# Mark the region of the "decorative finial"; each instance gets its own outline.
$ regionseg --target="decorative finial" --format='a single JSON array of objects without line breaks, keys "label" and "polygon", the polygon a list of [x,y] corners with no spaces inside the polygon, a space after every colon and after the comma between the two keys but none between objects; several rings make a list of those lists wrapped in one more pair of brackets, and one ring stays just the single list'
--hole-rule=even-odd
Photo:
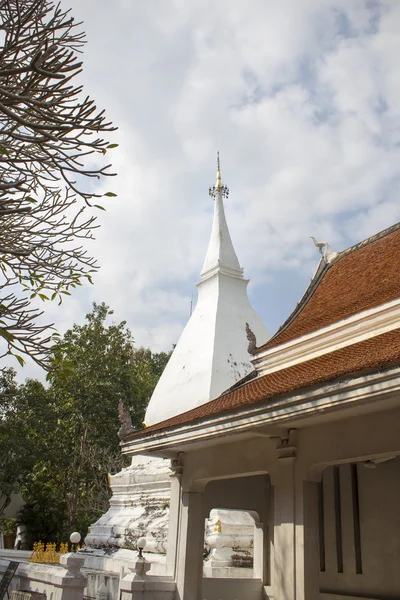
[{"label": "decorative finial", "polygon": [[327,242],[318,242],[313,236],[309,236],[313,241],[315,245],[318,249],[324,260],[326,264],[329,264],[333,262],[336,257],[337,257],[338,253],[332,250]]},{"label": "decorative finial", "polygon": [[221,190],[222,185],[221,181],[221,177],[220,162],[219,151],[217,151],[217,171],[216,184],[215,186],[216,190]]},{"label": "decorative finial", "polygon": [[216,182],[215,186],[209,188],[209,195],[214,198],[217,193],[221,193],[223,197],[228,197],[229,193],[229,189],[225,186],[222,183],[221,174],[220,161],[219,150],[217,153],[217,173]]}]

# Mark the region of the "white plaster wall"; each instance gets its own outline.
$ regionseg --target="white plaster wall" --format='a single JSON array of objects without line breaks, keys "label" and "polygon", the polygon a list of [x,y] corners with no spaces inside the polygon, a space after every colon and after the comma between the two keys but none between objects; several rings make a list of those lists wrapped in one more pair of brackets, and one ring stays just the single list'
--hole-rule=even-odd
[{"label": "white plaster wall", "polygon": [[154,391],[145,415],[145,425],[154,424],[203,404],[216,397],[253,369],[247,349],[249,343],[246,336],[246,322],[248,322],[259,343],[265,342],[269,336],[261,320],[251,306],[247,296],[247,281],[238,278],[218,273],[199,284],[198,289],[199,296],[197,304]]},{"label": "white plaster wall", "polygon": [[215,398],[254,369],[250,361],[251,357],[248,352],[249,342],[246,335],[246,321],[257,338],[257,343],[261,345],[268,340],[269,335],[263,323],[250,304],[247,294],[248,280],[238,280],[221,274],[219,278],[218,311],[218,318],[216,322],[216,328],[214,348],[214,354],[213,375],[210,388],[210,399]]},{"label": "white plaster wall", "polygon": [[[307,577],[315,579],[322,592],[344,596],[382,598],[400,598],[400,486],[400,458],[376,465],[376,469],[359,468],[361,532],[363,575],[355,573],[349,468],[349,463],[365,461],[374,457],[391,456],[400,450],[399,424],[400,420],[400,409],[386,410],[383,403],[380,408],[374,413],[363,413],[361,408],[358,415],[349,417],[346,409],[339,414],[326,414],[326,422],[298,429],[296,446],[298,455],[293,464],[297,491],[288,487],[288,503],[299,497],[305,480],[316,481],[325,464],[341,464],[342,522],[343,528],[344,574],[334,572],[336,561],[334,548],[333,485],[328,483],[332,491],[325,497],[326,543],[327,572],[319,574],[319,558],[307,567]],[[204,491],[204,505],[206,510],[215,507],[254,509],[261,515],[262,510],[255,507],[263,503],[267,511],[267,499],[260,494],[254,496],[250,491],[250,483],[258,478],[249,477],[247,482],[241,485],[238,476],[270,472],[274,490],[279,483],[280,473],[284,467],[276,451],[277,441],[261,437],[218,445],[186,453],[182,483],[185,490]],[[273,558],[278,540],[274,539],[271,548],[271,585],[273,589],[276,576]],[[303,507],[295,510],[296,531],[300,532],[304,522]],[[301,542],[295,552],[300,561]],[[274,524],[269,529],[274,536]],[[304,551],[309,551],[308,544]]]},{"label": "white plaster wall", "polygon": [[263,596],[263,586],[261,580],[253,579],[244,579],[240,580],[234,579],[223,579],[203,578],[201,600],[219,600],[223,599],[236,600],[262,600]]},{"label": "white plaster wall", "polygon": [[186,411],[191,408],[209,400],[210,378],[213,353],[215,321],[216,317],[216,303],[215,299],[217,282],[215,278],[202,284],[201,292],[196,306],[154,391],[145,415],[145,424],[150,425]]},{"label": "white plaster wall", "polygon": [[334,508],[333,499],[333,477],[332,468],[327,469],[324,475],[325,542],[326,562],[326,571],[320,574],[321,589],[344,594],[362,596],[372,595],[400,597],[400,457],[380,464],[373,469],[358,465],[361,542],[362,574],[356,574],[354,543],[353,514],[350,472],[350,465],[340,465],[340,480],[343,546],[343,573],[337,573]]}]

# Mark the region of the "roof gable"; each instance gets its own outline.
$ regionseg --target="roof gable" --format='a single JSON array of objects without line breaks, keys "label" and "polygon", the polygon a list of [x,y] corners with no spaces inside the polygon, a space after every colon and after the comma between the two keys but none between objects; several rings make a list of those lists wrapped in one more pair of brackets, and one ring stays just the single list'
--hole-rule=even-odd
[{"label": "roof gable", "polygon": [[274,347],[318,330],[362,311],[370,309],[400,297],[400,279],[398,272],[400,261],[400,223],[339,254],[334,263],[318,270],[303,298],[290,317],[272,338],[258,350],[263,350]]}]

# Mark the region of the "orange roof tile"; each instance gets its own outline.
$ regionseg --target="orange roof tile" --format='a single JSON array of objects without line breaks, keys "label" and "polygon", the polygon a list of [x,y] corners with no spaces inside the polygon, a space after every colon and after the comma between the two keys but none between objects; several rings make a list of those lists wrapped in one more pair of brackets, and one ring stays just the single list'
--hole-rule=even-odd
[{"label": "orange roof tile", "polygon": [[339,258],[330,266],[325,269],[317,280],[312,282],[302,301],[286,322],[271,339],[257,350],[264,350],[285,343],[351,316],[357,313],[380,305],[400,297],[400,278],[398,273],[400,261],[400,223],[341,253]]},{"label": "orange roof tile", "polygon": [[303,389],[347,375],[357,373],[366,369],[376,369],[388,364],[400,362],[400,329],[389,332],[288,368],[247,381],[238,387],[203,405],[137,432],[127,436],[125,440],[144,435],[196,421],[227,411],[232,411],[250,404],[267,401],[275,396]]}]

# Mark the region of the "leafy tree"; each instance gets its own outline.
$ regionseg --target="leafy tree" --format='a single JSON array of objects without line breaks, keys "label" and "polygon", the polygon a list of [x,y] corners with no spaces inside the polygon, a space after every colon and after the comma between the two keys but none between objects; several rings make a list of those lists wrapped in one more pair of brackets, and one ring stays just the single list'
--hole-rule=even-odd
[{"label": "leafy tree", "polygon": [[20,490],[22,486],[30,476],[36,465],[48,451],[49,439],[56,425],[52,397],[40,382],[32,380],[28,381],[25,385],[17,387],[15,380],[15,373],[11,368],[1,374],[0,387],[1,400],[0,405],[0,491],[1,495],[0,504],[0,517],[10,501],[12,494]]},{"label": "leafy tree", "polygon": [[11,498],[11,494],[16,490],[17,484],[18,472],[21,466],[15,456],[15,446],[17,442],[14,436],[14,432],[5,425],[12,415],[14,399],[17,391],[17,386],[15,380],[15,371],[9,368],[3,371],[0,375],[0,392],[1,396],[0,411],[0,454],[1,458],[0,465],[0,519],[4,510],[9,503]]},{"label": "leafy tree", "polygon": [[[104,164],[103,155],[117,144],[110,144],[101,136],[114,129],[92,100],[83,94],[82,86],[74,81],[83,68],[79,53],[84,42],[84,34],[69,13],[50,0],[0,0],[0,28],[2,43],[0,50],[0,335],[6,346],[3,354],[15,354],[22,365],[24,360],[21,354],[27,354],[47,369],[49,365],[51,340],[48,327],[38,323],[39,309],[32,307],[32,298],[59,301],[85,278],[89,279],[98,266],[82,245],[82,239],[91,239],[96,220],[89,208],[94,198],[98,197],[91,182],[109,174],[109,165]],[[111,191],[105,196],[116,196]]]},{"label": "leafy tree", "polygon": [[[54,367],[49,374],[49,388],[42,393],[39,387],[37,397],[33,399],[32,390],[39,382],[29,382],[21,388],[19,404],[30,416],[28,432],[24,434],[33,446],[37,445],[32,466],[26,470],[20,487],[27,504],[20,517],[36,538],[45,540],[66,539],[74,529],[85,533],[88,527],[107,509],[110,492],[108,484],[108,473],[116,472],[127,464],[119,449],[118,430],[118,405],[120,398],[131,413],[134,426],[141,427],[146,406],[169,357],[167,353],[154,354],[148,349],[134,348],[132,336],[125,322],[107,324],[113,313],[105,304],[95,304],[84,325],[75,325],[67,331],[55,349]],[[40,411],[40,405],[44,414],[38,417],[37,426],[34,411]]]}]

